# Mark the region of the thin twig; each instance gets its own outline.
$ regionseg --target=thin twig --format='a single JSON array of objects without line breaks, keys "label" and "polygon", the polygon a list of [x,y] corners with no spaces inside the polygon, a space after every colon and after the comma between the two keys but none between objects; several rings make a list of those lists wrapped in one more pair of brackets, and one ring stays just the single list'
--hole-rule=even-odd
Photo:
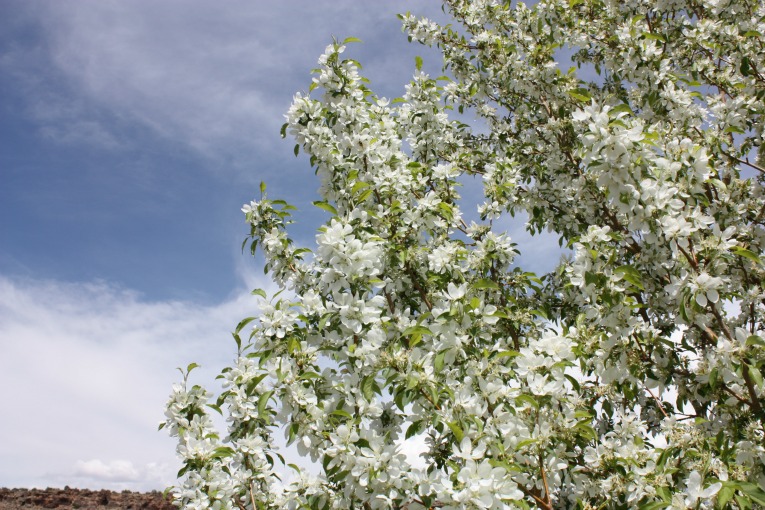
[{"label": "thin twig", "polygon": [[545,498],[545,502],[548,507],[552,509],[552,505],[549,487],[546,472],[544,466],[544,460],[543,455],[544,454],[540,453],[539,458],[540,467],[540,471],[544,488],[545,494],[544,493]]},{"label": "thin twig", "polygon": [[657,403],[662,413],[665,417],[665,418],[669,418],[668,414],[666,412],[662,403],[658,397],[644,384],[645,389]]}]

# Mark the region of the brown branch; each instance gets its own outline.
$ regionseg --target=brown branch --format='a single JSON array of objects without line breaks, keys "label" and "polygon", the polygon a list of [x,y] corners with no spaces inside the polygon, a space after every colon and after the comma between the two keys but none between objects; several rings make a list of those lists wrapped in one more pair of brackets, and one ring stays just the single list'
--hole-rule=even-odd
[{"label": "brown branch", "polygon": [[[424,503],[421,499],[413,498],[412,499],[413,502],[418,504],[425,508],[432,509],[436,508],[440,508],[444,506],[444,504],[440,502],[436,501],[431,505],[429,506]],[[407,505],[402,508],[408,508],[408,503]]]},{"label": "brown branch", "polygon": [[718,339],[718,335],[712,331],[709,327],[705,327],[702,331],[702,334],[706,335],[708,339],[712,343],[716,343]]},{"label": "brown branch", "polygon": [[520,488],[525,495],[532,498],[540,509],[545,510],[553,510],[553,506],[539,496],[538,490],[534,489],[535,490],[530,490],[526,488],[521,486]]},{"label": "brown branch", "polygon": [[420,394],[438,411],[442,410],[441,409],[440,405],[436,402],[434,402],[426,392],[420,386],[419,390]]},{"label": "brown branch", "polygon": [[427,296],[427,294],[420,284],[417,280],[416,275],[412,274],[415,272],[410,268],[412,267],[407,267],[407,272],[412,280],[413,285],[415,289],[419,292],[421,298],[427,307],[429,311],[432,311],[432,305],[430,301]]},{"label": "brown branch", "polygon": [[732,342],[734,341],[733,335],[725,322],[718,309],[715,303],[710,303],[710,308],[718,323],[720,327],[723,331],[726,337]]},{"label": "brown branch", "polygon": [[749,406],[752,406],[752,403],[746,399],[737,394],[726,385],[727,384],[722,383],[721,388],[730,395],[740,402]]},{"label": "brown branch", "polygon": [[645,384],[643,384],[645,389],[651,396],[656,402],[658,406],[665,418],[669,418],[668,414],[666,412],[662,403],[659,398],[655,395],[653,393]]},{"label": "brown branch", "polygon": [[[760,403],[756,390],[754,383],[749,373],[750,364],[743,363],[742,372],[745,384],[749,393],[751,402],[750,404],[755,413],[761,418],[763,417],[763,409]],[[756,370],[756,367],[751,367]]]},{"label": "brown branch", "polygon": [[545,502],[548,508],[552,508],[552,505],[550,493],[549,486],[546,473],[544,466],[544,459],[542,453],[540,453],[539,458],[540,471],[544,488],[545,495],[544,493]]},{"label": "brown branch", "polygon": [[695,270],[698,272],[698,268],[699,269],[697,260],[693,257],[678,244],[677,246],[679,250],[684,256],[689,263],[693,268]]},{"label": "brown branch", "polygon": [[641,292],[636,292],[631,295],[635,297],[637,302],[641,305],[639,309],[639,313],[647,325],[652,325],[651,321],[645,308],[645,303],[642,298]]},{"label": "brown branch", "polygon": [[251,482],[250,487],[251,491],[250,493],[252,505],[253,510],[257,507],[254,496],[255,489],[254,482]]},{"label": "brown branch", "polygon": [[386,298],[390,313],[393,314],[395,313],[395,306],[393,300],[391,296],[388,292],[387,290],[383,289],[383,292]]},{"label": "brown branch", "polygon": [[765,168],[762,167],[754,163],[751,163],[748,159],[744,160],[729,154],[726,154],[728,157],[738,162],[738,163],[746,165],[760,172],[761,173],[765,174]]}]

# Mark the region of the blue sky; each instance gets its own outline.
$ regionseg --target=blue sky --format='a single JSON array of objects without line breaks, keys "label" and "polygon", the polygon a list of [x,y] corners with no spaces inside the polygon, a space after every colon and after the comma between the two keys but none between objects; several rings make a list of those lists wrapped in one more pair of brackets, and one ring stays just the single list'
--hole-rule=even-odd
[{"label": "blue sky", "polygon": [[[180,377],[174,368],[196,360],[204,365],[196,380],[207,383],[233,357],[230,332],[240,319],[256,312],[257,301],[248,294],[253,287],[271,288],[257,262],[239,251],[247,230],[239,207],[257,195],[259,181],[267,181],[271,197],[286,198],[300,208],[295,237],[309,247],[322,216],[310,204],[319,185],[305,158],[293,156],[293,141],[279,139],[279,126],[295,92],[308,90],[311,68],[332,37],[359,36],[364,42],[349,49],[380,96],[397,97],[414,69],[414,55],[423,55],[427,70],[441,71],[437,53],[407,42],[395,13],[409,11],[444,19],[436,0],[361,2],[351,0],[263,2],[233,0],[223,3],[188,0],[75,1],[0,0],[0,205],[0,394],[4,407],[0,428],[0,486],[64,486],[144,490],[165,488],[178,468],[173,441],[156,431],[171,384]],[[526,260],[557,260],[555,241],[529,244]],[[523,247],[522,224],[510,229]]]}]

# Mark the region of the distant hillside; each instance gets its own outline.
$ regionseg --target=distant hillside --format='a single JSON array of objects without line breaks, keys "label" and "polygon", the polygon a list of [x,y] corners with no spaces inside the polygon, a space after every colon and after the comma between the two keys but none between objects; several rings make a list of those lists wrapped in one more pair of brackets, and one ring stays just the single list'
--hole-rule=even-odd
[{"label": "distant hillside", "polygon": [[81,510],[103,510],[107,509],[138,510],[172,510],[176,508],[159,492],[139,493],[127,491],[117,492],[103,490],[73,489],[68,486],[62,489],[51,488],[45,489],[16,489],[0,488],[0,510],[76,509]]}]

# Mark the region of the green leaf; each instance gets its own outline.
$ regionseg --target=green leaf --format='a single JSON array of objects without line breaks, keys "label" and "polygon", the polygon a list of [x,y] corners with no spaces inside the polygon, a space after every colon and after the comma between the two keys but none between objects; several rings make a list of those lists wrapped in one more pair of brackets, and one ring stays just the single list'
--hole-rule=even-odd
[{"label": "green leaf", "polygon": [[621,113],[626,113],[632,115],[633,111],[628,104],[623,103],[614,107],[609,110],[609,116],[614,117]]},{"label": "green leaf", "polygon": [[591,271],[586,271],[585,274],[585,284],[588,285],[597,285],[599,281],[599,274]]},{"label": "green leaf", "polygon": [[[268,374],[262,374],[256,377],[249,381],[246,388],[248,393],[252,394],[255,390],[258,385]],[[221,405],[225,399],[227,392],[221,395],[222,399],[219,397],[218,405]]]},{"label": "green leaf", "polygon": [[515,398],[517,404],[527,403],[533,407],[537,410],[539,410],[539,404],[534,397],[528,394],[522,394]]},{"label": "green leaf", "polygon": [[684,298],[680,300],[679,307],[679,312],[681,317],[685,322],[689,322],[689,318],[686,307],[686,298],[685,300]]},{"label": "green leaf", "polygon": [[666,502],[668,502],[671,500],[671,496],[667,487],[663,486],[657,486],[656,489],[657,494]]},{"label": "green leaf", "polygon": [[236,454],[232,447],[222,446],[215,449],[214,452],[213,458],[222,458],[229,457]]},{"label": "green leaf", "polygon": [[360,43],[363,41],[362,40],[356,37],[346,37],[342,42],[343,45],[351,43]]},{"label": "green leaf", "polygon": [[240,321],[237,326],[235,330],[236,334],[240,333],[241,331],[246,325],[255,320],[255,317],[249,317]]},{"label": "green leaf", "polygon": [[207,404],[206,406],[211,409],[212,409],[218,413],[219,415],[223,416],[223,412],[219,405],[213,404]]},{"label": "green leaf", "polygon": [[335,312],[328,312],[324,314],[323,314],[319,321],[318,326],[319,331],[323,330],[326,326],[327,322],[334,316]]},{"label": "green leaf", "polygon": [[341,409],[335,409],[337,410],[331,412],[330,414],[336,416],[338,416],[349,419],[352,419],[352,415],[346,411],[345,411]]},{"label": "green leaf", "polygon": [[436,355],[434,361],[434,368],[436,372],[436,373],[440,373],[442,371],[444,364],[444,360],[446,351],[444,350],[443,350]]},{"label": "green leaf", "polygon": [[372,189],[368,188],[356,197],[356,202],[361,203],[365,201],[371,195],[373,191]]},{"label": "green leaf", "polygon": [[432,337],[432,332],[427,328],[423,326],[419,325],[415,325],[408,328],[402,333],[403,336],[409,338],[408,342],[408,347],[412,348],[422,341],[422,335],[431,335]]},{"label": "green leaf", "polygon": [[454,422],[448,422],[447,424],[450,429],[458,442],[461,442],[464,436],[464,433],[462,429],[459,425],[457,421],[452,421]]},{"label": "green leaf", "polygon": [[422,70],[423,60],[420,56],[416,56],[415,59],[416,70],[420,71]]},{"label": "green leaf", "polygon": [[579,422],[574,428],[577,431],[585,438],[593,441],[597,438],[597,434],[593,427],[589,424],[591,419],[586,419]]},{"label": "green leaf", "polygon": [[519,442],[516,446],[516,451],[528,445],[533,444],[538,442],[538,438],[531,438]]},{"label": "green leaf", "polygon": [[752,335],[747,338],[746,343],[747,346],[754,346],[765,347],[765,340],[764,340],[760,337],[756,335]]},{"label": "green leaf", "polygon": [[362,393],[366,400],[371,402],[374,397],[375,389],[376,386],[374,376],[367,376],[362,379],[361,387]]},{"label": "green leaf", "polygon": [[752,508],[751,500],[747,497],[743,495],[735,494],[734,493],[734,498],[736,501],[738,505],[741,510],[748,510]]},{"label": "green leaf", "polygon": [[716,389],[718,387],[719,379],[719,372],[717,366],[710,371],[709,378],[709,384],[712,389]]},{"label": "green leaf", "polygon": [[504,469],[509,472],[520,472],[523,470],[517,465],[504,460],[500,460],[492,458],[493,459],[489,459],[489,462],[492,467],[500,467]]},{"label": "green leaf", "polygon": [[758,264],[763,265],[763,261],[758,255],[751,251],[742,247],[734,246],[731,250],[734,254],[748,259]]},{"label": "green leaf", "polygon": [[334,216],[338,216],[337,210],[330,204],[326,202],[322,201],[315,201],[314,200],[313,205],[334,215]]},{"label": "green leaf", "polygon": [[735,487],[723,481],[723,486],[718,493],[715,507],[722,510],[733,497],[735,492]]},{"label": "green leaf", "polygon": [[651,502],[643,504],[639,506],[639,510],[657,510],[667,508],[667,502],[665,501],[659,501],[657,502]]},{"label": "green leaf", "polygon": [[297,434],[299,430],[299,424],[295,423],[292,423],[289,428],[288,431],[288,437],[287,439],[288,445],[292,443],[297,436]]},{"label": "green leaf", "polygon": [[749,376],[757,387],[757,388],[761,390],[763,385],[763,378],[759,369],[751,365],[747,364],[745,366]]},{"label": "green leaf", "polygon": [[421,335],[428,335],[433,336],[433,332],[426,327],[420,325],[416,325],[405,329],[402,334],[405,336],[410,336],[418,334]]},{"label": "green leaf", "polygon": [[615,272],[620,275],[621,275],[624,280],[630,283],[639,289],[644,290],[641,276],[638,270],[633,267],[629,265],[624,265],[616,268]]},{"label": "green leaf", "polygon": [[673,448],[669,448],[665,449],[657,449],[657,452],[661,452],[658,460],[656,464],[659,469],[663,468],[669,459],[676,453],[677,449]]},{"label": "green leaf", "polygon": [[263,418],[265,414],[267,409],[268,402],[272,395],[274,391],[270,391],[263,393],[260,397],[258,401],[258,414]]},{"label": "green leaf", "polygon": [[414,422],[407,428],[405,435],[405,439],[409,439],[411,437],[415,435],[419,432],[422,422],[423,421],[419,420]]},{"label": "green leaf", "polygon": [[449,204],[445,202],[441,202],[436,206],[446,220],[451,221],[453,218],[453,207]]},{"label": "green leaf", "polygon": [[355,182],[350,192],[354,195],[360,190],[363,189],[370,187],[370,183],[363,181],[359,181]]},{"label": "green leaf", "polygon": [[744,56],[741,61],[740,69],[743,76],[747,77],[751,75],[752,74],[751,69],[751,65],[750,61],[748,57]]},{"label": "green leaf", "polygon": [[472,287],[476,289],[491,289],[495,290],[500,288],[499,284],[492,280],[488,279],[479,279],[472,284]]},{"label": "green leaf", "polygon": [[642,34],[643,38],[651,40],[655,40],[663,42],[666,40],[664,36],[657,34],[656,34],[648,32]]},{"label": "green leaf", "polygon": [[394,401],[397,407],[403,412],[408,403],[407,394],[406,390],[402,390],[397,392],[394,398]]},{"label": "green leaf", "polygon": [[297,157],[299,155],[300,145],[298,144],[297,143],[294,147],[293,151],[295,156]]},{"label": "green leaf", "polygon": [[191,372],[194,369],[198,367],[200,367],[200,365],[196,363],[190,363],[187,367],[186,372],[187,374]]},{"label": "green leaf", "polygon": [[576,89],[568,91],[568,95],[574,99],[580,102],[591,102],[591,96],[588,90],[581,88]]},{"label": "green leaf", "polygon": [[765,492],[760,488],[754,484],[747,483],[740,484],[741,491],[745,493],[752,500],[761,506],[765,506]]},{"label": "green leaf", "polygon": [[567,378],[577,392],[579,392],[581,388],[580,383],[572,376],[568,374],[563,375]]}]

